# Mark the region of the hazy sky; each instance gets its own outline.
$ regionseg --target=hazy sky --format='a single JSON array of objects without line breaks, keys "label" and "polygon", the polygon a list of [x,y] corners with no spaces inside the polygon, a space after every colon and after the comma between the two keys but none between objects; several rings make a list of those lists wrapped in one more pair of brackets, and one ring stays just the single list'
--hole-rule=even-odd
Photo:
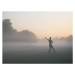
[{"label": "hazy sky", "polygon": [[71,12],[48,12],[44,11],[46,12],[3,12],[3,19],[11,19],[11,21],[13,24],[12,23],[13,28],[17,30],[17,31],[28,30],[34,32],[38,38],[51,37],[49,36],[54,37],[65,37],[73,34],[73,27],[72,29],[73,25],[73,13]]}]

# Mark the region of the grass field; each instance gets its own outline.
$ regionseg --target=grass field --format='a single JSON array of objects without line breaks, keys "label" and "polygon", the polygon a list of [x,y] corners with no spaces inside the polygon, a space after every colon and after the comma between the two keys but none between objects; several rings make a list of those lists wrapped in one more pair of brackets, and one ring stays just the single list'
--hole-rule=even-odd
[{"label": "grass field", "polygon": [[72,64],[73,62],[73,51],[71,46],[66,46],[56,47],[58,46],[54,47],[56,52],[55,54],[53,51],[52,49],[50,53],[48,53],[49,47],[47,46],[23,46],[25,45],[21,46],[22,45],[18,46],[6,45],[5,47],[3,44],[3,53],[2,51],[3,55],[3,64]]}]

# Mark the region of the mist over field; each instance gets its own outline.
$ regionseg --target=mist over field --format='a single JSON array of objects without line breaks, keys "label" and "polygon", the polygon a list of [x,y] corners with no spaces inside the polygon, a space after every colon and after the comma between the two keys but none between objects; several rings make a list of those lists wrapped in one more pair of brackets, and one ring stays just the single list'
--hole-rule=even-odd
[{"label": "mist over field", "polygon": [[12,42],[8,41],[10,42],[3,42],[3,62],[4,64],[15,63],[13,64],[17,63],[24,64],[24,63],[28,64],[28,63],[32,64],[30,63],[34,64],[32,63],[37,64],[42,64],[40,63],[47,64],[63,64],[61,63],[66,64],[64,63],[72,64],[73,62],[73,49],[72,36],[70,36],[68,37],[67,38],[71,37],[70,38],[71,40],[70,41],[66,41],[63,39],[64,40],[58,39],[59,40],[53,39],[53,46],[56,52],[55,54],[52,49],[48,54],[49,48],[49,42],[45,39],[41,39],[37,41],[39,42],[35,43],[31,43],[19,42],[14,42],[16,41]]},{"label": "mist over field", "polygon": [[6,19],[4,20],[3,21],[3,61],[4,65],[6,63],[53,63],[51,64],[56,63],[54,64],[58,63],[56,64],[61,63],[71,63],[72,65],[73,61],[73,37],[74,36],[70,35],[66,37],[59,37],[61,38],[56,37],[52,38],[53,44],[54,50],[55,48],[56,53],[52,52],[54,51],[52,49],[48,54],[49,48],[49,44],[48,39],[47,41],[44,37],[43,39],[38,38],[34,32],[27,30],[23,30],[19,32],[15,29],[12,26],[12,22],[11,24],[10,19]]},{"label": "mist over field", "polygon": [[62,46],[58,47],[60,46],[56,47],[58,46],[54,46],[54,48],[56,52],[55,54],[52,49],[50,53],[48,53],[49,47],[47,46],[34,46],[26,45],[28,46],[20,45],[19,46],[17,45],[12,46],[14,45],[6,45],[8,46],[3,46],[3,61],[4,65],[6,62],[6,64],[9,63],[24,63],[22,64],[27,63],[36,63],[34,64],[39,63],[44,63],[48,64],[46,63],[50,64],[51,62],[51,64],[55,63],[56,64],[69,63],[70,64],[71,63],[72,65],[73,61],[73,53],[72,46]]}]

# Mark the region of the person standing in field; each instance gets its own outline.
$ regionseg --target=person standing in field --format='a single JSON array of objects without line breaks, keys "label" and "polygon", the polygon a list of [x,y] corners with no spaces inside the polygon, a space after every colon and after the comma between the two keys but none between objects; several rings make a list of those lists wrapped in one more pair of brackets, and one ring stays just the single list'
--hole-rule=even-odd
[{"label": "person standing in field", "polygon": [[51,37],[48,39],[45,37],[49,42],[49,49],[48,53],[51,51],[51,47],[55,53],[56,51],[54,49],[52,44],[53,42],[51,39]]}]

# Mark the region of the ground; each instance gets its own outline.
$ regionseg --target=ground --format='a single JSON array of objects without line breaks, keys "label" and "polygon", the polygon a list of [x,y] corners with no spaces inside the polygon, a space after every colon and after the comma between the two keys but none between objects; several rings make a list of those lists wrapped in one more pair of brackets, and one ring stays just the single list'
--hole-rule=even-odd
[{"label": "ground", "polygon": [[63,64],[67,63],[68,64],[72,64],[73,62],[73,55],[72,46],[64,46],[60,47],[56,46],[54,47],[56,52],[55,54],[53,51],[52,49],[50,53],[48,53],[49,47],[47,46],[28,46],[22,45],[24,46],[20,45],[18,46],[14,45],[16,46],[10,45],[3,45],[3,64],[17,64],[15,63],[24,64]]}]

